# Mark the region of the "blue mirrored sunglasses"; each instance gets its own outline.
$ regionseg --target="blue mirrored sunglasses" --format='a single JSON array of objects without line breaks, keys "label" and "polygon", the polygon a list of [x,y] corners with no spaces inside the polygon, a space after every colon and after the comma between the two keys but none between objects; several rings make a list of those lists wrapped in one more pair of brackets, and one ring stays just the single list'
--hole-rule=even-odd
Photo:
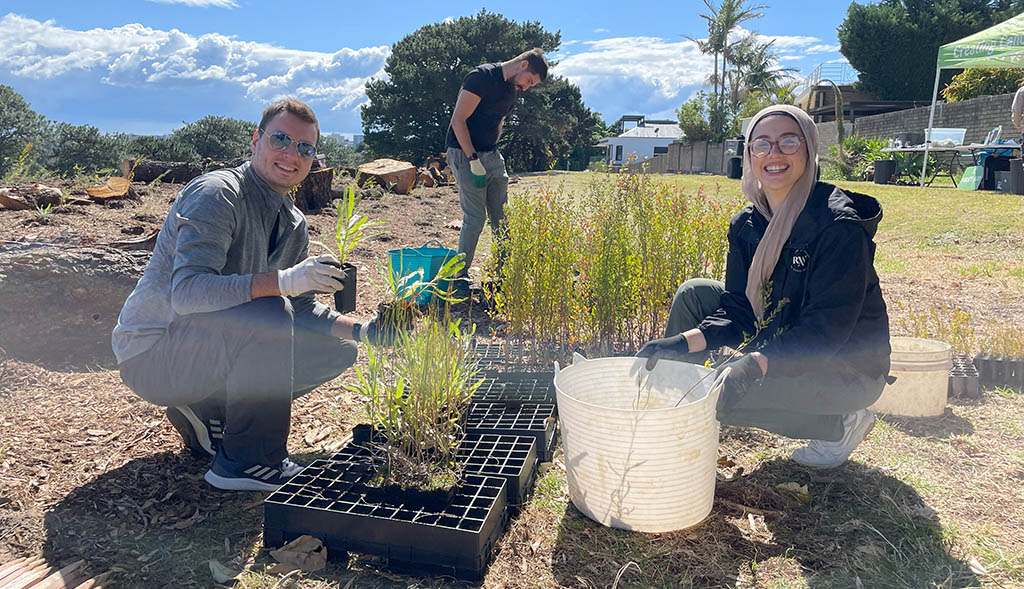
[{"label": "blue mirrored sunglasses", "polygon": [[269,144],[272,149],[279,150],[284,150],[295,141],[297,152],[302,158],[311,159],[316,155],[316,146],[310,143],[302,141],[296,141],[285,133],[278,131],[270,133],[266,133],[264,129],[260,128],[260,132],[267,135]]}]

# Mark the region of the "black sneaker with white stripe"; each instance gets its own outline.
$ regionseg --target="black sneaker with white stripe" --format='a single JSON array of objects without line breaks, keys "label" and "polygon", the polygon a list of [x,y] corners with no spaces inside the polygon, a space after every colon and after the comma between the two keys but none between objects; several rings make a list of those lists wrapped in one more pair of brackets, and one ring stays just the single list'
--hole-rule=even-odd
[{"label": "black sneaker with white stripe", "polygon": [[223,490],[266,491],[273,491],[286,482],[301,471],[302,467],[294,462],[287,458],[275,465],[247,464],[233,461],[224,456],[223,452],[218,452],[211,467],[204,476],[205,480],[214,487]]},{"label": "black sneaker with white stripe", "polygon": [[223,422],[219,419],[202,417],[190,406],[171,406],[166,409],[166,416],[175,429],[181,436],[187,449],[197,457],[215,456],[223,435]]}]

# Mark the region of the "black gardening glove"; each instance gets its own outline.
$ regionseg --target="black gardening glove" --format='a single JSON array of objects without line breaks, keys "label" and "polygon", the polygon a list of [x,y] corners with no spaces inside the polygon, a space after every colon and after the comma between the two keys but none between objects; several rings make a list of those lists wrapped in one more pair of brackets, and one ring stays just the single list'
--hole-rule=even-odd
[{"label": "black gardening glove", "polygon": [[759,364],[752,354],[748,354],[740,358],[724,363],[716,369],[716,379],[727,367],[732,369],[725,379],[724,384],[717,401],[716,411],[720,417],[722,412],[730,410],[746,396],[749,391],[764,375]]},{"label": "black gardening glove", "polygon": [[382,320],[380,315],[367,322],[353,324],[353,336],[356,341],[370,345],[390,347],[394,345],[400,329],[407,331],[412,328],[413,324],[411,315],[405,320],[398,320],[392,321]]},{"label": "black gardening glove", "polygon": [[636,357],[647,358],[646,369],[652,371],[660,359],[677,360],[682,360],[689,352],[688,342],[681,333],[674,336],[649,341],[636,353]]}]

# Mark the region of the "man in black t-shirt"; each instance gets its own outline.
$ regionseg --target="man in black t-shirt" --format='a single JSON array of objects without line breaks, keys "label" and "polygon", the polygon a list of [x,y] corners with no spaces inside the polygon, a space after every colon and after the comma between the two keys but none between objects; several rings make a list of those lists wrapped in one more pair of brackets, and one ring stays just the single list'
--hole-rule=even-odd
[{"label": "man in black t-shirt", "polygon": [[500,221],[504,218],[504,206],[507,200],[508,177],[503,158],[496,148],[504,119],[514,106],[519,91],[524,91],[546,79],[548,66],[540,49],[535,48],[505,62],[484,64],[476,67],[465,77],[452,116],[447,138],[447,163],[455,174],[463,216],[458,247],[458,251],[465,254],[464,280],[456,282],[460,290],[468,291],[468,273],[484,223],[489,219],[493,234],[497,236]]}]

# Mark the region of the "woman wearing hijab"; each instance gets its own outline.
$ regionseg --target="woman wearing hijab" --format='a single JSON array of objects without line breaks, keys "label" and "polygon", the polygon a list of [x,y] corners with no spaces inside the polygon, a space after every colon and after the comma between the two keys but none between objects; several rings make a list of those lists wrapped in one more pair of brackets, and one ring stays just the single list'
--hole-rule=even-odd
[{"label": "woman wearing hijab", "polygon": [[744,355],[725,364],[732,367],[718,402],[718,418],[723,424],[757,427],[792,438],[811,440],[792,454],[795,461],[809,467],[830,468],[842,464],[871,430],[875,416],[866,408],[880,396],[888,375],[890,354],[888,319],[873,261],[875,248],[872,239],[882,215],[879,203],[872,197],[842,190],[819,180],[817,127],[805,112],[792,106],[778,105],[761,110],[751,121],[743,157],[742,191],[751,203],[730,220],[726,283],[704,279],[687,280],[675,294],[664,338],[648,342],[636,355],[648,358],[648,370],[661,358],[702,363],[708,351],[724,346],[741,349]]}]

